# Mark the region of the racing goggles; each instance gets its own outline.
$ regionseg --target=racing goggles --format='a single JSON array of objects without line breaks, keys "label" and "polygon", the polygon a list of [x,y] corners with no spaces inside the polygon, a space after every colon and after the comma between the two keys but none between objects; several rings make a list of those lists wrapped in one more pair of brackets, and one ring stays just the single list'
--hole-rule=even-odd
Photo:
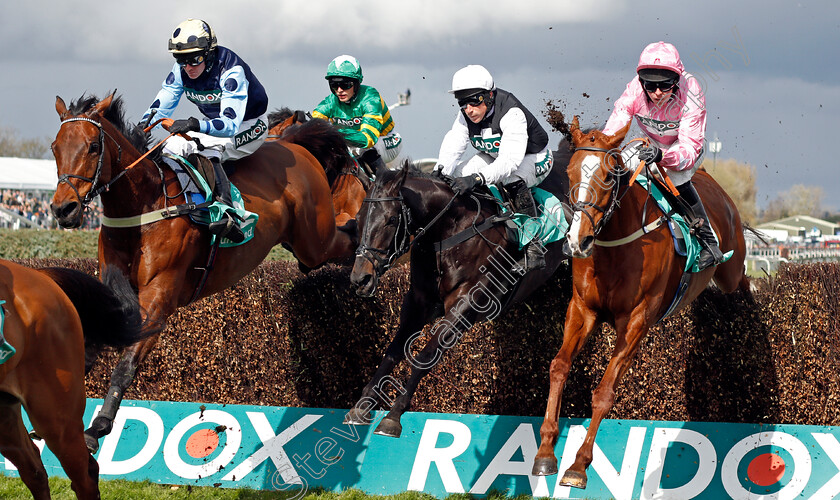
[{"label": "racing goggles", "polygon": [[329,79],[329,85],[330,89],[334,92],[340,89],[344,90],[348,90],[355,86],[355,81],[351,79]]},{"label": "racing goggles", "polygon": [[198,66],[205,61],[205,55],[199,51],[198,53],[180,54],[175,55],[176,62],[182,67],[189,66]]},{"label": "racing goggles", "polygon": [[674,86],[678,83],[678,79],[672,79],[670,80],[660,81],[656,82],[650,81],[642,81],[642,84],[645,90],[649,92],[654,92],[658,89],[666,92],[674,88]]},{"label": "racing goggles", "polygon": [[467,106],[471,106],[475,107],[481,105],[485,100],[485,93],[479,93],[471,96],[465,97],[457,100],[458,105],[461,109],[465,109]]}]

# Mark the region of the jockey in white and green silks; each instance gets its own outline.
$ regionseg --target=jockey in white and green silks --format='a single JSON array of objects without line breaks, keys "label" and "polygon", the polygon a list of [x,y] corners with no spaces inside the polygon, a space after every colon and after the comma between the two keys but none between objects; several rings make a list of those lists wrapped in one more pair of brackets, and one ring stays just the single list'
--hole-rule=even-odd
[{"label": "jockey in white and green silks", "polygon": [[398,159],[402,146],[402,138],[394,129],[394,123],[387,106],[380,94],[375,88],[361,84],[363,78],[362,69],[356,58],[348,55],[340,55],[330,62],[326,76],[331,92],[312,112],[313,117],[330,121],[343,134],[354,157],[360,158],[371,167],[374,172]]}]

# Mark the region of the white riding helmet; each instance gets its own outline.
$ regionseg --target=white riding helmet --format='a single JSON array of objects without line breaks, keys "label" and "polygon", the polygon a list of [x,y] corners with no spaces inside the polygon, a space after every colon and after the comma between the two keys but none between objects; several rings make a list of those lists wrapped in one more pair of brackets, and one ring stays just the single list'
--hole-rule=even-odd
[{"label": "white riding helmet", "polygon": [[187,19],[176,27],[168,43],[168,51],[174,54],[183,55],[199,52],[206,54],[217,46],[217,40],[214,32],[210,26],[204,21],[196,19]]},{"label": "white riding helmet", "polygon": [[449,93],[455,94],[456,99],[462,99],[481,92],[490,91],[495,89],[493,78],[487,69],[480,65],[469,65],[455,72],[452,82],[452,88]]}]

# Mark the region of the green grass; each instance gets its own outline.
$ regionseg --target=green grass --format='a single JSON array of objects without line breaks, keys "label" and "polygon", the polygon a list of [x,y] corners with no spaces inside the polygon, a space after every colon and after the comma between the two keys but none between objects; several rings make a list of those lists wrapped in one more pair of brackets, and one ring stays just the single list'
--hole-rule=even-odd
[{"label": "green grass", "polygon": [[[47,258],[88,258],[97,259],[99,230],[20,230],[0,229],[0,258],[6,259]],[[293,260],[292,254],[278,245],[271,250],[265,260]]]},{"label": "green grass", "polygon": [[[116,500],[171,500],[186,499],[193,500],[226,499],[251,500],[292,498],[296,492],[261,491],[246,489],[233,489],[161,485],[148,482],[134,482],[122,480],[100,480],[100,491],[103,499]],[[353,489],[347,490],[339,494],[316,488],[302,498],[309,500],[360,500],[385,499],[410,500],[434,500],[434,496],[416,492],[407,492],[389,496],[377,495],[368,495],[359,490]],[[0,475],[0,498],[5,500],[32,499],[31,495],[20,479]],[[49,481],[53,500],[75,500],[75,496],[70,488],[70,482],[66,479],[52,477]],[[468,494],[459,494],[445,497],[449,500],[463,500],[476,498]],[[512,498],[498,492],[491,492],[486,498],[496,500]],[[525,495],[519,495],[517,499],[530,498]]]}]

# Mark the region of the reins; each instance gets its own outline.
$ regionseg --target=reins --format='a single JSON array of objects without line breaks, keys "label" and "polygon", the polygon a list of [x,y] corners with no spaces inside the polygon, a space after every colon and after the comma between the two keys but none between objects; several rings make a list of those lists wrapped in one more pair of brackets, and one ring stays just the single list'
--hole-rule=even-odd
[{"label": "reins", "polygon": [[[103,192],[109,191],[112,184],[118,180],[171,137],[176,134],[172,133],[152,147],[114,177],[108,182],[97,187],[101,174],[105,153],[104,140],[105,136],[111,139],[117,147],[117,155],[116,164],[120,165],[122,151],[119,143],[109,134],[105,131],[101,123],[90,118],[84,117],[73,117],[61,121],[60,126],[72,122],[86,122],[95,125],[99,130],[99,156],[93,178],[86,177],[74,174],[61,174],[58,178],[58,182],[68,184],[84,207],[88,207],[91,202]],[[76,178],[91,184],[91,188],[83,199],[76,187],[68,180],[72,178]],[[161,119],[144,129],[144,132],[150,130],[160,123],[167,119]]]},{"label": "reins", "polygon": [[[86,117],[75,117],[62,120],[60,127],[66,123],[79,121],[91,123],[99,129],[99,156],[93,179],[75,174],[62,174],[58,179],[59,183],[63,182],[69,185],[85,208],[101,193],[109,191],[112,184],[122,177],[176,133],[171,133],[148,150],[108,182],[97,187],[103,165],[105,152],[104,141],[105,136],[111,139],[117,147],[117,153],[116,166],[121,163],[121,146],[112,136],[105,131],[101,123]],[[187,214],[204,204],[187,204],[164,208],[136,216],[117,218],[102,217],[102,225],[109,227],[133,227]],[[198,269],[203,272],[189,302],[195,301],[202,291],[213,268],[220,242],[220,238],[216,238],[204,267]],[[68,179],[75,178],[91,183],[91,188],[83,200],[77,189]],[[166,125],[171,125],[172,119],[162,118],[144,128],[144,134],[162,122]],[[164,199],[168,199],[164,186]],[[160,171],[161,181],[163,181],[163,175]]]},{"label": "reins", "polygon": [[[442,209],[436,213],[429,222],[413,231],[411,229],[412,220],[409,209],[405,203],[404,197],[400,194],[399,196],[385,197],[366,197],[362,203],[391,202],[400,202],[400,221],[394,239],[393,252],[369,246],[365,242],[368,238],[368,234],[363,235],[362,240],[356,252],[356,256],[364,258],[372,263],[379,264],[379,268],[375,266],[377,275],[381,275],[391,267],[398,257],[406,253],[415,245],[420,242],[422,237],[447,213],[458,196],[454,194]],[[433,246],[438,253],[453,247],[478,235],[483,237],[482,233],[500,222],[510,219],[510,216],[495,216],[487,217],[482,223],[477,225],[476,221],[480,213],[480,202],[474,195],[470,197],[478,204],[476,215],[469,227],[443,240],[435,242]],[[404,227],[405,231],[400,241],[399,233],[399,227]],[[414,235],[414,239],[409,242],[407,238],[408,234]]]},{"label": "reins", "polygon": [[[593,226],[593,235],[597,236],[606,224],[616,208],[620,206],[621,199],[626,195],[640,173],[645,170],[650,178],[654,177],[646,161],[640,161],[639,165],[632,174],[628,182],[628,188],[619,196],[619,182],[615,182],[610,204],[606,209],[592,203],[578,202],[572,206],[575,210],[587,216]],[[617,247],[631,242],[657,229],[670,219],[670,214],[664,214],[648,224],[644,225],[628,236],[614,240],[605,240],[595,239],[594,244],[603,247]],[[660,174],[667,189],[675,196],[679,196],[679,192],[665,172],[659,169]],[[576,150],[600,152],[607,154],[614,154],[618,150],[583,146],[574,149]],[[588,211],[580,207],[590,207],[596,209],[604,214],[598,224],[594,224],[594,218]],[[640,142],[645,145],[650,142],[645,138],[636,138],[625,144],[621,151],[626,150],[633,142]],[[651,198],[650,185],[648,185],[648,192],[642,212],[642,221],[646,219],[647,203]]]}]

